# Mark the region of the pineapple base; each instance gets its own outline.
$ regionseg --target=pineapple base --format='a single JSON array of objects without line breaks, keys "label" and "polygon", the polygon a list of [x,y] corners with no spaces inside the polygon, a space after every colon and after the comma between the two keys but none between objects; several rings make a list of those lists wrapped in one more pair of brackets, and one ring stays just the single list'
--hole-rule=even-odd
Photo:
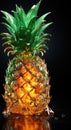
[{"label": "pineapple base", "polygon": [[[31,104],[26,102],[23,103],[25,104],[21,104],[21,100],[19,98],[18,100],[16,99],[8,98],[6,94],[4,97],[4,98],[6,102],[6,110],[3,112],[8,115],[11,113],[14,113],[24,115],[39,115],[45,111],[47,111],[47,112],[49,116],[50,112],[49,108],[47,104],[49,104],[51,98],[49,97],[50,98],[46,101],[42,101],[45,99],[40,99],[40,95],[39,98],[33,101],[32,102]],[[35,101],[36,103],[38,99],[40,101],[38,105],[34,105]],[[48,111],[47,109],[48,107]]]},{"label": "pineapple base", "polygon": [[33,110],[33,114],[32,115],[32,111],[23,111],[22,107],[20,107],[19,103],[17,107],[15,106],[13,106],[13,107],[9,109],[9,107],[5,110],[3,111],[3,115],[7,117],[12,114],[14,114],[19,115],[17,114],[26,116],[39,115],[44,115],[46,113],[49,117],[53,117],[54,116],[54,112],[47,104],[46,108],[47,109],[45,109],[41,111],[41,110],[36,112],[35,114]]}]

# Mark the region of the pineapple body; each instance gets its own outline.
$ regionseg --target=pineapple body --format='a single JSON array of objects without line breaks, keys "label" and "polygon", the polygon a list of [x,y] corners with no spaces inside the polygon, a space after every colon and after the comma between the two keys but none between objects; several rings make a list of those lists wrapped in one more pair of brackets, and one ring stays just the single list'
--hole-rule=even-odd
[{"label": "pineapple body", "polygon": [[6,104],[8,111],[14,113],[18,113],[22,114],[27,115],[39,114],[44,111],[47,105],[49,104],[50,100],[50,91],[49,78],[48,74],[47,67],[44,60],[39,57],[40,56],[34,57],[30,54],[23,54],[22,56],[18,56],[14,58],[13,59],[13,60],[9,62],[8,69],[7,67],[5,81],[6,81],[5,88],[5,93],[4,98],[6,102]]}]

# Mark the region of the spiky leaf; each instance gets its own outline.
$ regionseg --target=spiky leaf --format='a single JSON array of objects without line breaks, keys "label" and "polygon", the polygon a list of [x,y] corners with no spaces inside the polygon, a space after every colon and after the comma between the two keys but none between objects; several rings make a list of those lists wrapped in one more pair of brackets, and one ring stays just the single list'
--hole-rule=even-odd
[{"label": "spiky leaf", "polygon": [[[3,18],[4,18],[6,22],[3,22],[1,23],[5,26],[9,33],[3,33],[3,36],[2,36],[4,40],[7,40],[4,43],[4,45],[8,45],[6,44],[9,43],[9,47],[10,49],[10,45],[12,49],[8,51],[11,53],[11,51],[13,55],[15,53],[17,54],[21,54],[23,51],[32,53],[32,55],[37,54],[42,50],[44,49],[47,48],[45,42],[46,41],[48,40],[48,35],[50,34],[45,35],[44,30],[49,27],[48,26],[52,24],[52,22],[46,23],[45,24],[45,20],[46,16],[50,14],[50,12],[47,13],[43,15],[38,18],[37,15],[38,11],[41,1],[41,0],[36,4],[37,5],[32,6],[30,10],[26,13],[25,12],[23,8],[18,6],[17,4],[16,6],[16,10],[11,12],[14,14],[9,14],[9,13],[5,11],[0,11],[2,12],[4,16]],[[8,50],[8,49],[9,48],[5,49]],[[40,48],[44,48],[42,49]],[[13,49],[13,53],[12,51]],[[8,34],[10,35],[7,35]]]}]

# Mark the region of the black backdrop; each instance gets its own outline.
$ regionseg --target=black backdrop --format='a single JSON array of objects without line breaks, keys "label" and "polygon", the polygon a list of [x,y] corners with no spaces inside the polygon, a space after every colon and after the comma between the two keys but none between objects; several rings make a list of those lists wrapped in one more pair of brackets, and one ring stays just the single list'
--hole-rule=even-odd
[{"label": "black backdrop", "polygon": [[[70,35],[69,31],[70,27],[70,10],[68,1],[66,2],[63,0],[42,0],[41,4],[39,9],[38,16],[40,16],[50,11],[51,13],[46,19],[47,22],[53,21],[53,25],[50,26],[46,31],[51,33],[52,35],[50,42],[47,43],[49,48],[49,49],[44,56],[44,57],[46,61],[50,76],[51,76],[51,80],[50,83],[52,87],[51,88],[51,92],[52,98],[50,104],[51,108],[55,111],[58,109],[62,109],[63,111],[70,110],[70,83],[69,85],[70,79],[70,75],[69,77],[70,71],[70,50]],[[37,3],[39,1],[37,0],[0,0],[0,10],[4,10],[10,12],[15,9],[15,4],[20,5],[22,5],[26,12],[29,10],[32,5]],[[9,58],[7,57],[6,53],[3,52],[4,48],[2,46],[2,40],[0,35],[0,94],[4,93],[3,86],[5,74],[5,70],[6,70]],[[4,102],[1,96],[0,97],[0,110],[2,110],[4,106]],[[4,31],[5,29],[0,23],[0,33]],[[0,12],[0,22],[2,22],[2,15]]]}]

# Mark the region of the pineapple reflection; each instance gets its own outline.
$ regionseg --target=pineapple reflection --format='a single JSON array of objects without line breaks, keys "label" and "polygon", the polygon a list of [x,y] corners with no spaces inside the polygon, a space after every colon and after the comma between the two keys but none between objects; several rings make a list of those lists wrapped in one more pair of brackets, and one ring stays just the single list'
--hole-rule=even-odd
[{"label": "pineapple reflection", "polygon": [[21,115],[20,116],[12,115],[9,117],[8,116],[8,121],[6,123],[3,130],[51,130],[50,124],[48,120],[47,121],[47,117],[43,116],[45,117],[41,116],[30,116],[26,117]]}]

